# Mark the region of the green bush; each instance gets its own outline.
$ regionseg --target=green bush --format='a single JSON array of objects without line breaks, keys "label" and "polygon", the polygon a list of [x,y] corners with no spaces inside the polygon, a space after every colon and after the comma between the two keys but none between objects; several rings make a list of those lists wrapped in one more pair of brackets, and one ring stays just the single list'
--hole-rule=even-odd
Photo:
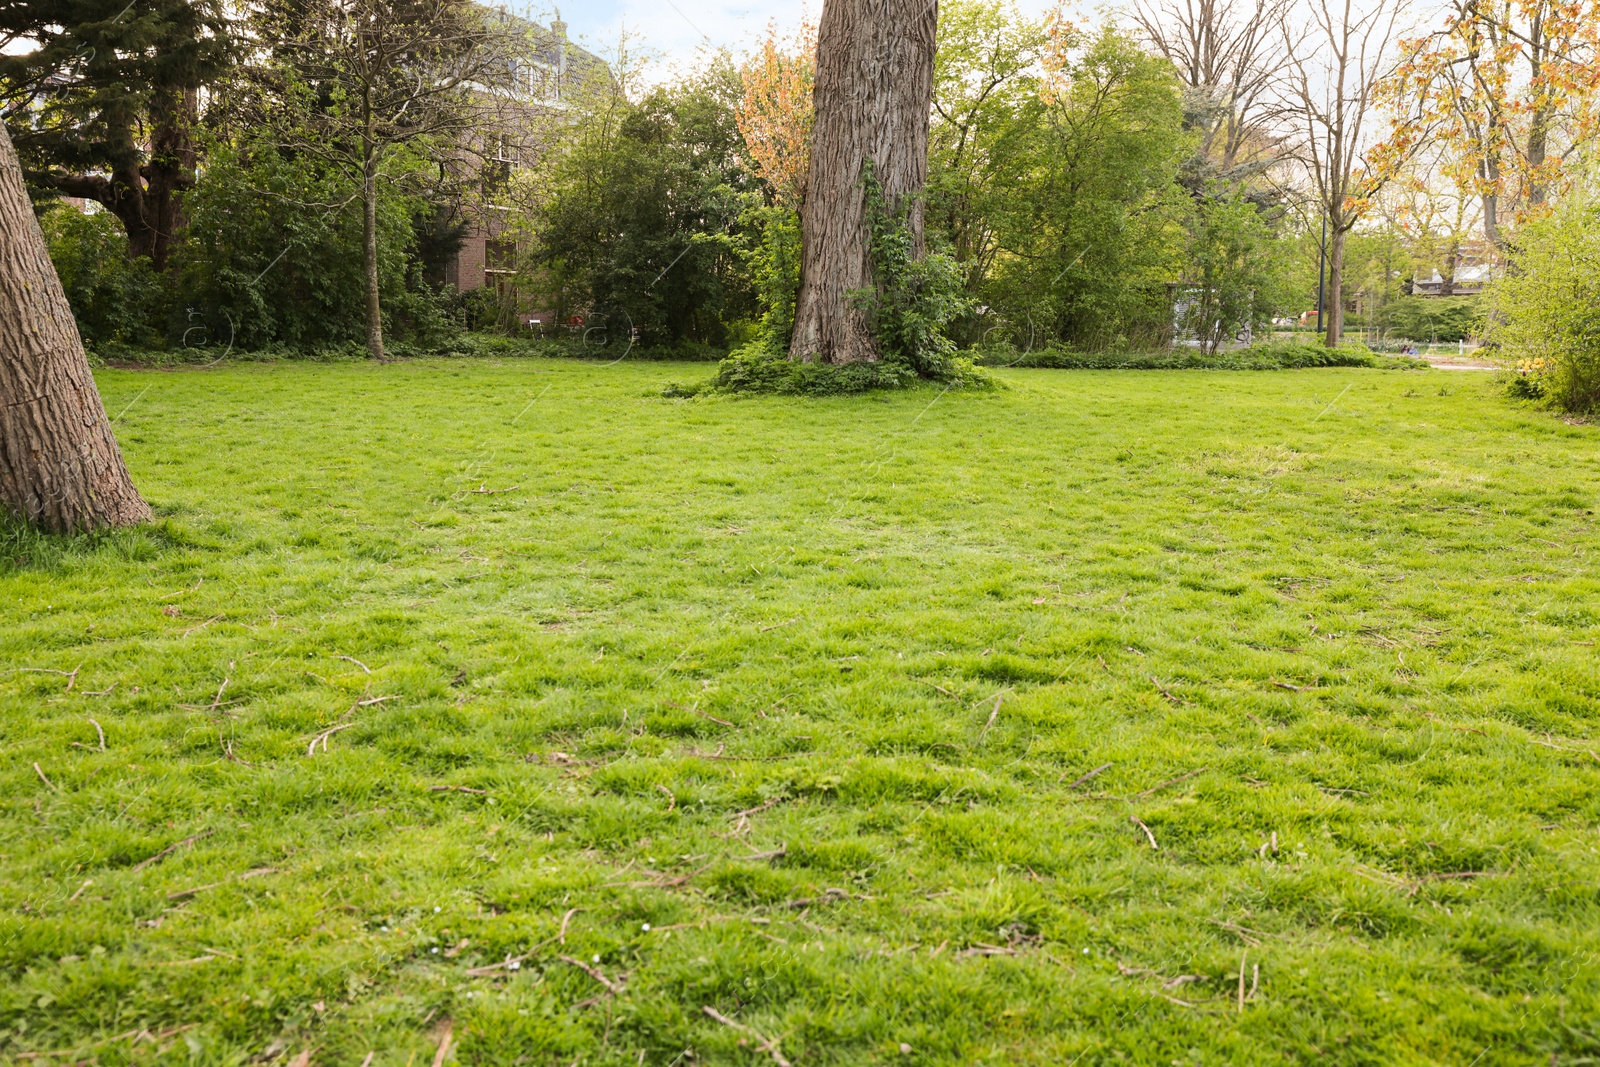
[{"label": "green bush", "polygon": [[148,346],[159,342],[168,299],[147,258],[129,258],[126,235],[119,220],[104,211],[88,215],[63,203],[48,210],[40,219],[50,256],[59,276],[84,343],[92,350],[115,346]]},{"label": "green bush", "polygon": [[[696,386],[668,385],[663,395],[684,397],[703,392],[821,396],[857,394],[875,390],[904,388],[924,380],[906,361],[891,359],[834,364],[790,360],[785,354],[772,352],[763,342],[755,342],[735,351],[720,362],[715,377]],[[993,385],[989,377],[977,369],[969,358],[945,357],[934,379],[955,387],[985,388]]]},{"label": "green bush", "polygon": [[1429,366],[1425,361],[1408,357],[1379,355],[1359,345],[1347,344],[1335,349],[1301,342],[1272,340],[1260,342],[1243,349],[1209,355],[1197,350],[1113,351],[1087,353],[1056,345],[1034,352],[1020,353],[1002,346],[991,346],[979,352],[975,361],[980,367],[1011,366],[1034,368],[1097,370],[1279,370],[1324,367],[1365,367],[1379,369],[1420,369]]},{"label": "green bush", "polygon": [[1419,342],[1458,342],[1476,334],[1480,317],[1477,297],[1421,297],[1413,296],[1397,299],[1385,307],[1382,315],[1385,331],[1391,336]]},{"label": "green bush", "polygon": [[1517,235],[1506,276],[1493,286],[1489,301],[1493,314],[1490,339],[1502,347],[1513,371],[1512,392],[1576,414],[1600,413],[1600,199],[1592,185],[1575,189],[1551,216],[1530,223]]}]

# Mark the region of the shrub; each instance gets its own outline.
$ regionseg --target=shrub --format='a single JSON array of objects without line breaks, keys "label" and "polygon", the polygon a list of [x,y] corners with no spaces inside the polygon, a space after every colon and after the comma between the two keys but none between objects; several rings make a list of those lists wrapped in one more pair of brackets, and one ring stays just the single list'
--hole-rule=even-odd
[{"label": "shrub", "polygon": [[88,215],[65,204],[52,207],[41,220],[47,246],[86,347],[99,350],[110,346],[149,346],[158,340],[165,315],[166,295],[147,258],[129,258],[126,235],[119,220],[104,211]]},{"label": "shrub", "polygon": [[1514,394],[1537,399],[1568,412],[1586,414],[1600,413],[1600,201],[1592,185],[1575,189],[1551,216],[1529,223],[1516,238],[1506,276],[1491,289],[1491,339],[1501,346],[1513,373],[1511,385]]},{"label": "shrub", "polygon": [[1103,370],[1278,370],[1323,367],[1366,367],[1378,369],[1420,369],[1429,366],[1425,361],[1401,356],[1383,356],[1351,342],[1334,349],[1299,341],[1263,341],[1239,350],[1208,355],[1196,350],[1168,350],[1141,352],[1081,352],[1061,346],[1020,354],[1000,346],[985,348],[975,360],[981,366],[1011,366],[1039,368]]},{"label": "shrub", "polygon": [[1392,336],[1420,342],[1455,342],[1476,334],[1480,316],[1477,299],[1473,297],[1419,297],[1413,296],[1394,300],[1384,308],[1382,317],[1386,332]]}]

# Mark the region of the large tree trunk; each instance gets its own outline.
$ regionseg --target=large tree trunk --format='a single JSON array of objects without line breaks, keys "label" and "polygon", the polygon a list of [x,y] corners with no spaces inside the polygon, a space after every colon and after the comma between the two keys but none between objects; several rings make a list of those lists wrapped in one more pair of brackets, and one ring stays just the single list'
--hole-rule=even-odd
[{"label": "large tree trunk", "polygon": [[1328,255],[1328,281],[1325,299],[1326,318],[1325,323],[1326,330],[1325,347],[1334,348],[1340,344],[1343,334],[1344,309],[1342,299],[1342,275],[1347,233],[1343,228],[1334,228],[1329,240]]},{"label": "large tree trunk", "polygon": [[114,438],[91,373],[74,320],[26,193],[19,163],[8,134],[0,126],[0,501],[30,522],[51,531],[66,532],[149,521],[151,512],[133,485]]},{"label": "large tree trunk", "polygon": [[891,211],[909,202],[910,223],[920,248],[924,213],[919,198],[926,177],[928,137],[937,24],[937,4],[922,0],[825,0],[819,28],[814,98],[816,117],[802,219],[802,264],[790,358],[835,363],[874,360],[879,354],[869,317],[851,302],[850,292],[873,287],[869,223],[865,208],[864,163],[869,160]]},{"label": "large tree trunk", "polygon": [[149,105],[149,158],[141,164],[133,130],[138,118],[130,111],[118,112],[111,123],[111,140],[123,142],[125,161],[112,169],[110,176],[98,174],[55,175],[52,186],[63,194],[96,201],[121,220],[128,238],[130,258],[148,257],[157,273],[166,270],[172,240],[183,224],[182,194],[194,185],[196,161],[192,132],[197,112],[197,94],[194,89],[156,91]]}]

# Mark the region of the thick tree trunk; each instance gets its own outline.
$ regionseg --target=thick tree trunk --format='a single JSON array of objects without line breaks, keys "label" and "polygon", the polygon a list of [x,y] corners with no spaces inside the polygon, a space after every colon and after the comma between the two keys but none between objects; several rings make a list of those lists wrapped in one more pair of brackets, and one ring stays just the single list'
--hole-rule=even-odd
[{"label": "thick tree trunk", "polygon": [[910,222],[920,247],[924,212],[919,198],[927,173],[927,148],[937,25],[937,4],[923,0],[826,0],[820,20],[814,98],[816,117],[802,219],[802,264],[790,359],[843,363],[879,358],[869,317],[851,302],[850,292],[873,287],[869,224],[865,209],[864,163],[869,160],[891,210],[910,199]]},{"label": "thick tree trunk", "polygon": [[384,359],[379,281],[376,214],[377,206],[377,160],[375,154],[369,154],[364,170],[362,196],[363,218],[363,259],[366,305],[366,341],[369,354],[376,360]]},{"label": "thick tree trunk", "polygon": [[29,202],[18,160],[8,135],[0,126],[0,501],[30,522],[51,531],[64,532],[134,524],[149,520],[152,514],[133,485],[115,441],[92,377],[74,320]]},{"label": "thick tree trunk", "polygon": [[109,177],[99,174],[56,175],[52,180],[53,187],[66,195],[97,201],[121,221],[127,235],[130,258],[148,257],[157,273],[166,269],[172,240],[183,223],[182,194],[194,185],[196,161],[192,132],[197,110],[197,93],[193,90],[162,90],[150,101],[149,128],[150,148],[147,160],[141,164],[133,130],[137,117],[120,112],[112,124],[111,140],[123,142],[125,161],[113,168]]},{"label": "thick tree trunk", "polygon": [[1343,334],[1344,309],[1342,299],[1342,275],[1347,233],[1344,229],[1335,228],[1330,236],[1328,251],[1328,281],[1325,300],[1326,320],[1325,345],[1331,349],[1340,345]]}]

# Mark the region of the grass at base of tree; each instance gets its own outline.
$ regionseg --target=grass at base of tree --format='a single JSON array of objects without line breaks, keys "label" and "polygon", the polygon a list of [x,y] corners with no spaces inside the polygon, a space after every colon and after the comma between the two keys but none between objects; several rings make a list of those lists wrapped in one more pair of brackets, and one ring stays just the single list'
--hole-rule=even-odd
[{"label": "grass at base of tree", "polygon": [[461,1064],[757,1064],[769,1038],[792,1064],[1582,1063],[1600,1054],[1600,772],[1596,432],[1521,410],[1480,377],[1340,370],[1182,375],[995,371],[1007,389],[943,393],[933,386],[859,397],[662,400],[660,388],[684,367],[516,359],[98,373],[128,461],[161,520],[150,528],[61,542],[9,528],[0,539],[0,728],[4,728],[0,1056],[21,1063],[254,1063],[426,1065],[448,1026]]}]

